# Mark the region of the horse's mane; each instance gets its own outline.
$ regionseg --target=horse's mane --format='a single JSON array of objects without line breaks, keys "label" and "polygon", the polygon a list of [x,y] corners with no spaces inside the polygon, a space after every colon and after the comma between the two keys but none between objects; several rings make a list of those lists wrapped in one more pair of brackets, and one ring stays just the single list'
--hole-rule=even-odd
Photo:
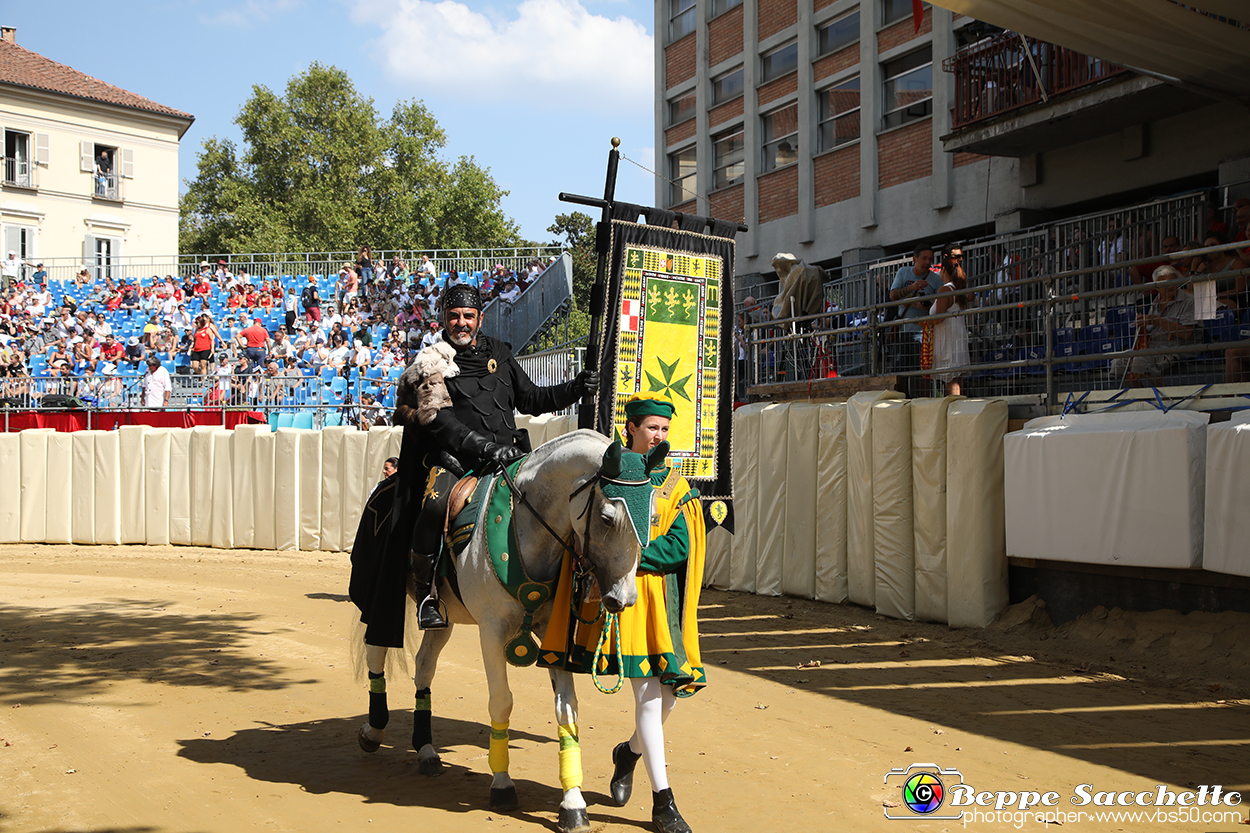
[{"label": "horse's mane", "polygon": [[[556,437],[542,444],[530,454],[527,463],[540,466],[553,458],[573,444],[598,438],[606,443],[607,439],[596,432],[585,428]],[[630,524],[626,513],[617,513],[614,525],[619,528]],[[606,444],[601,449],[596,442],[597,453],[601,454]],[[569,486],[575,488],[576,484],[570,483]],[[599,492],[597,486],[595,491]]]}]

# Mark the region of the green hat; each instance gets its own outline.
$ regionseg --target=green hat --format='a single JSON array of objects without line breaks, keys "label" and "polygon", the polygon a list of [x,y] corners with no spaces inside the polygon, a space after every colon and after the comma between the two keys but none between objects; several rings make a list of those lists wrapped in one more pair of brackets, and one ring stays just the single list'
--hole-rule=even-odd
[{"label": "green hat", "polygon": [[625,406],[626,418],[632,421],[636,421],[646,416],[654,415],[672,419],[675,415],[676,409],[673,403],[665,397],[657,393],[636,393],[628,400]]}]

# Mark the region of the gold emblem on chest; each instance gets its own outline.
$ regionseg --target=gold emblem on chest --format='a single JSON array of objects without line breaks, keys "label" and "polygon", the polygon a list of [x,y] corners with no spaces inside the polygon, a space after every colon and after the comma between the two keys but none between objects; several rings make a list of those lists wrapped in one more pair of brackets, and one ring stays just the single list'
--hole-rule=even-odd
[{"label": "gold emblem on chest", "polygon": [[487,369],[489,373],[493,374],[497,371],[498,365],[496,359],[492,358],[488,360]]}]

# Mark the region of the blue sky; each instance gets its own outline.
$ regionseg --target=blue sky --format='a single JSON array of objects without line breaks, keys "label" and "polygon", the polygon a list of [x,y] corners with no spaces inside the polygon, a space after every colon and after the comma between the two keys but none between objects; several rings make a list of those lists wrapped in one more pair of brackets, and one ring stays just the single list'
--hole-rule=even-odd
[{"label": "blue sky", "polygon": [[[131,2],[108,6],[77,1],[5,4],[0,24],[16,27],[19,45],[128,90],[197,116],[181,145],[180,180],[194,179],[201,141],[208,136],[240,138],[233,120],[256,84],[281,94],[289,78],[317,60],[344,69],[384,117],[399,99],[422,99],[447,133],[447,157],[474,156],[509,193],[503,209],[519,223],[524,237],[546,242],[554,215],[577,208],[557,201],[559,191],[601,196],[610,137],[621,136],[623,154],[653,170],[653,4],[639,0],[464,0],[250,0]],[[652,175],[622,160],[616,195],[621,199],[649,205],[655,197]],[[438,241],[411,241],[414,246],[434,246]]]}]

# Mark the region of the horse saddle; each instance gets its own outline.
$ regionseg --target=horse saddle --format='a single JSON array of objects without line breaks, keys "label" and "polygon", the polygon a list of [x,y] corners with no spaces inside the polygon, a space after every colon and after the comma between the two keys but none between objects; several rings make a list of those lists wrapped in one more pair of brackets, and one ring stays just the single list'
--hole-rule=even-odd
[{"label": "horse saddle", "polygon": [[[474,496],[479,478],[474,475],[465,475],[458,480],[452,488],[448,497],[447,511],[444,521],[444,534],[457,553],[462,549],[463,545],[468,539],[467,535],[457,543],[454,533],[461,531],[458,527],[459,516],[466,508]],[[472,518],[476,512],[470,512],[467,517]],[[475,506],[480,506],[480,500],[474,502]],[[472,531],[471,525],[469,531],[470,535]]]}]

